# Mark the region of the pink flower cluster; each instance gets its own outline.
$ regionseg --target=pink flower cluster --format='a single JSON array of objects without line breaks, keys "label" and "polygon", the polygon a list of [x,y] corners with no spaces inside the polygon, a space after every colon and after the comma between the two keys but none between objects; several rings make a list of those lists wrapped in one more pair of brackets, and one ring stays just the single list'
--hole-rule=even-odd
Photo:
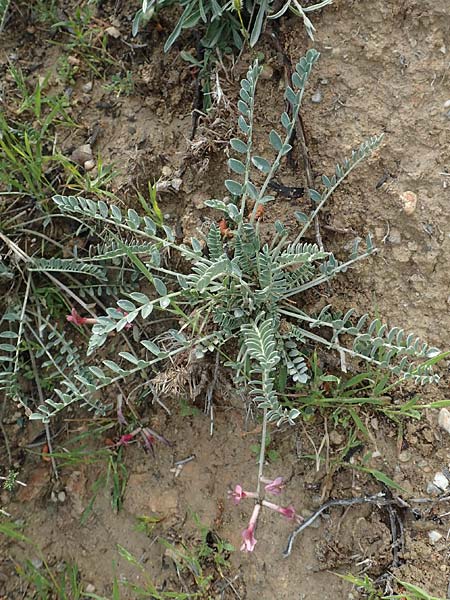
[{"label": "pink flower cluster", "polygon": [[[250,552],[254,550],[257,541],[254,535],[261,507],[265,507],[279,513],[286,518],[298,522],[302,522],[302,517],[297,514],[293,506],[284,507],[264,499],[255,504],[254,508],[247,527],[242,533],[243,542],[241,547],[241,551]],[[259,499],[257,492],[249,492],[244,490],[241,485],[237,484],[234,488],[228,492],[229,497],[235,505],[239,504],[242,499],[248,498]],[[261,478],[261,481],[266,484],[264,488],[267,493],[275,495],[279,495],[285,486],[284,481],[282,477],[278,477],[272,480]]]}]

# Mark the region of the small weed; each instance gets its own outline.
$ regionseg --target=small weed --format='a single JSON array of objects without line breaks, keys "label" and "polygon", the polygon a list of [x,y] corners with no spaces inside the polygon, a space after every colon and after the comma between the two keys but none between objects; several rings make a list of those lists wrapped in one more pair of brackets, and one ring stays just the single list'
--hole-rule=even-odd
[{"label": "small weed", "polygon": [[76,77],[80,69],[79,65],[70,62],[67,55],[63,55],[58,58],[56,70],[57,70],[58,79],[61,81],[60,82],[66,85],[74,85],[76,81]]},{"label": "small weed", "polygon": [[[397,395],[401,395],[401,380],[392,380],[388,375],[379,370],[366,371],[350,377],[343,374],[339,376],[325,373],[321,367],[317,353],[313,352],[309,359],[311,377],[306,386],[298,384],[294,387],[286,386],[286,375],[282,376],[283,383],[278,388],[286,407],[298,409],[306,421],[312,418],[316,413],[325,411],[330,414],[334,427],[341,425],[348,428],[349,418],[365,437],[369,437],[368,431],[359,415],[360,411],[371,411],[389,419],[399,426],[404,418],[420,419],[423,411],[430,408],[439,408],[450,405],[450,400],[443,400],[430,403],[423,403],[418,394],[407,400],[397,399]],[[446,357],[446,353],[441,353],[438,359],[442,360]]]},{"label": "small weed", "polygon": [[443,597],[439,598],[431,595],[421,588],[412,584],[395,579],[396,586],[400,590],[396,593],[386,595],[378,588],[373,580],[367,574],[363,577],[358,577],[350,574],[345,576],[337,575],[341,578],[352,583],[367,600],[445,600]]},{"label": "small weed", "polygon": [[[229,568],[229,554],[234,551],[234,547],[222,539],[199,521],[198,517],[194,515],[195,522],[200,532],[200,541],[188,544],[183,542],[175,543],[163,539],[159,540],[166,550],[165,555],[172,559],[183,591],[168,590],[160,591],[150,579],[141,563],[127,550],[123,546],[118,547],[120,556],[136,567],[142,574],[145,586],[138,586],[133,583],[125,581],[119,582],[132,591],[136,598],[146,597],[150,595],[157,600],[162,600],[168,598],[184,599],[191,598],[207,599],[215,597],[214,592],[218,593],[220,584]],[[147,518],[143,522],[147,527]]]},{"label": "small weed", "polygon": [[70,54],[75,60],[71,60],[75,64],[78,59],[80,68],[85,67],[99,78],[103,80],[104,74],[104,69],[108,66],[117,66],[116,61],[107,50],[108,38],[103,24],[95,18],[95,6],[91,3],[87,3],[76,7],[74,13],[67,19],[53,24],[52,28],[57,30],[63,32],[66,38],[62,45],[66,53]]},{"label": "small weed", "polygon": [[7,15],[10,2],[10,0],[0,0],[0,33],[3,31],[6,20]]},{"label": "small weed", "polygon": [[152,184],[148,181],[148,199],[142,194],[138,191],[137,192],[138,199],[143,209],[148,217],[154,221],[157,226],[161,228],[164,223],[164,219],[163,214],[158,204],[157,199],[157,193],[156,184]]},{"label": "small weed", "polygon": [[106,485],[111,485],[111,501],[112,507],[115,512],[119,512],[121,510],[122,506],[128,478],[127,470],[123,461],[122,448],[120,447],[116,453],[112,454],[109,458],[106,480]]},{"label": "small weed", "polygon": [[52,26],[58,21],[58,0],[34,0],[31,6],[32,16],[37,22]]},{"label": "small weed", "polygon": [[97,459],[101,459],[105,460],[105,453],[107,453],[106,458],[106,471],[102,471],[99,476],[94,482],[92,486],[92,495],[88,503],[81,516],[80,521],[81,525],[85,525],[91,514],[95,504],[98,495],[101,490],[106,490],[110,496],[111,504],[113,511],[117,513],[121,510],[122,506],[128,478],[128,473],[125,465],[123,461],[122,450],[120,446],[115,453],[110,450],[106,450],[98,453]]},{"label": "small weed", "polygon": [[134,92],[134,83],[132,73],[131,71],[127,70],[124,75],[118,73],[112,76],[110,83],[105,84],[104,87],[107,91],[112,92],[118,98],[121,96],[131,96]]},{"label": "small weed", "polygon": [[[269,431],[265,438],[265,447],[264,451],[267,459],[270,463],[274,463],[281,458],[278,451],[271,447],[271,436]],[[254,444],[250,446],[251,452],[259,459],[261,451],[261,444]]]},{"label": "small weed", "polygon": [[12,523],[0,521],[0,534],[10,539],[23,544],[33,549],[33,553],[37,556],[38,561],[26,559],[23,563],[16,563],[16,571],[20,578],[25,581],[31,586],[34,593],[33,598],[40,600],[48,600],[53,597],[56,600],[78,600],[83,597],[79,571],[75,564],[67,563],[62,563],[56,568],[49,565],[40,547],[29,538],[23,534],[18,526]]},{"label": "small weed", "polygon": [[56,149],[55,131],[57,126],[74,127],[75,125],[66,113],[67,101],[66,96],[49,96],[43,94],[46,81],[37,83],[33,91],[29,89],[20,70],[14,68],[12,72],[21,100],[16,114],[24,114],[30,117],[33,123],[11,119],[7,119],[4,113],[0,114],[0,186],[8,193],[28,196],[38,201],[42,207],[46,206],[48,196],[56,191],[57,176],[67,161]]},{"label": "small weed", "polygon": [[181,416],[186,417],[193,417],[198,416],[202,414],[202,411],[198,408],[193,405],[188,403],[187,400],[181,399],[180,400],[180,406],[179,411]]},{"label": "small weed", "polygon": [[156,526],[163,521],[164,517],[161,517],[157,515],[150,516],[142,515],[137,517],[137,521],[136,530],[141,532],[150,537],[153,533]]}]

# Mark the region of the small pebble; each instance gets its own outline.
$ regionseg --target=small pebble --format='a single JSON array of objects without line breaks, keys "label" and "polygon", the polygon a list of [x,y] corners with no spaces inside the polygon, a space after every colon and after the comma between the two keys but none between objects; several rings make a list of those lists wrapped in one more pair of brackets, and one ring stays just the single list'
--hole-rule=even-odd
[{"label": "small pebble", "polygon": [[431,545],[435,545],[443,536],[437,531],[435,530],[431,530],[428,535]]},{"label": "small pebble", "polygon": [[84,93],[88,93],[92,91],[93,87],[93,83],[94,82],[90,81],[88,82],[82,86],[82,90]]},{"label": "small pebble", "polygon": [[437,496],[441,494],[442,490],[437,487],[431,482],[430,481],[427,485],[426,491],[428,495],[433,496]]},{"label": "small pebble", "polygon": [[111,26],[105,29],[105,33],[111,37],[118,39],[121,35],[120,31],[115,27],[113,26]]},{"label": "small pebble", "polygon": [[64,491],[60,491],[58,494],[57,499],[58,497],[58,501],[62,503],[65,502],[66,498],[66,493]]},{"label": "small pebble", "polygon": [[314,103],[320,103],[322,100],[322,94],[320,90],[317,90],[311,97],[311,101]]},{"label": "small pebble", "polygon": [[408,191],[404,191],[400,196],[401,202],[402,200],[403,209],[406,215],[411,215],[415,212],[417,204],[417,196],[414,192]]},{"label": "small pebble", "polygon": [[91,593],[95,592],[96,589],[94,585],[90,583],[89,582],[86,586],[85,591],[87,593]]},{"label": "small pebble", "polygon": [[90,144],[85,144],[80,146],[73,151],[70,158],[73,161],[81,166],[82,166],[88,161],[93,160],[93,154],[92,149]]},{"label": "small pebble", "polygon": [[80,59],[73,55],[69,55],[67,58],[67,60],[68,64],[72,66],[76,66],[80,65]]},{"label": "small pebble", "polygon": [[440,412],[439,413],[438,422],[439,426],[449,433],[450,435],[450,412],[449,410],[445,408],[441,408]]},{"label": "small pebble", "polygon": [[388,241],[392,244],[400,244],[401,242],[401,232],[397,229],[391,229],[390,233],[388,237]]},{"label": "small pebble", "polygon": [[274,73],[274,69],[269,65],[264,65],[261,73],[261,77],[262,79],[271,80],[273,77]]},{"label": "small pebble", "polygon": [[404,451],[400,453],[398,458],[400,462],[405,463],[409,461],[411,457],[409,452],[408,451]]},{"label": "small pebble", "polygon": [[437,472],[432,482],[437,488],[440,488],[440,490],[444,491],[449,487],[450,483],[446,476],[441,472]]},{"label": "small pebble", "polygon": [[445,109],[450,108],[450,99],[449,99],[444,103],[444,107]]},{"label": "small pebble", "polygon": [[43,563],[43,562],[40,558],[36,557],[32,559],[31,558],[31,563],[35,569],[39,569],[42,567]]},{"label": "small pebble", "polygon": [[344,441],[344,436],[339,433],[335,430],[332,430],[329,435],[329,437],[331,444],[338,446],[342,444]]},{"label": "small pebble", "polygon": [[95,161],[92,159],[87,161],[83,164],[85,171],[90,171],[94,169],[95,165]]}]

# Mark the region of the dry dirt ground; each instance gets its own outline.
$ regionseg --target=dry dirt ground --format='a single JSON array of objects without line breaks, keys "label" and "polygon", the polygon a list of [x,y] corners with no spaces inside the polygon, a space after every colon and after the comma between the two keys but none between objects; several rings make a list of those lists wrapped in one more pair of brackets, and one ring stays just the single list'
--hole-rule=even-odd
[{"label": "dry dirt ground", "polygon": [[[319,307],[329,302],[340,308],[353,306],[421,335],[431,343],[447,349],[450,326],[450,206],[450,6],[448,0],[336,1],[316,16],[317,35],[313,44],[296,18],[282,20],[278,30],[279,48],[267,33],[259,47],[265,66],[259,90],[258,131],[262,155],[266,145],[264,134],[276,123],[283,104],[283,55],[295,62],[312,44],[322,55],[309,86],[302,113],[315,175],[333,172],[335,163],[369,135],[385,132],[382,148],[339,189],[322,217],[322,235],[338,254],[357,236],[373,232],[380,254],[349,272],[311,302]],[[209,418],[202,414],[179,416],[174,398],[169,405],[174,413],[169,419],[158,405],[148,408],[150,422],[174,444],[171,448],[160,446],[152,458],[134,445],[123,450],[128,479],[122,510],[116,514],[111,509],[108,490],[100,490],[87,523],[80,525],[80,516],[92,495],[92,486],[106,466],[104,462],[63,467],[59,483],[52,481],[50,467],[36,454],[21,452],[20,478],[29,486],[13,495],[3,493],[1,506],[24,524],[24,532],[40,546],[52,565],[62,560],[77,562],[84,581],[92,584],[98,594],[110,597],[114,573],[138,582],[138,571],[117,555],[117,543],[129,549],[158,584],[179,585],[174,568],[157,537],[193,542],[198,531],[189,515],[195,512],[203,523],[238,548],[251,504],[234,507],[227,499],[227,490],[237,483],[254,487],[257,466],[251,446],[259,442],[255,422],[246,420],[244,405],[232,399],[225,382],[217,395],[213,438],[209,434]],[[115,164],[121,173],[112,185],[125,204],[133,202],[134,186],[142,188],[147,180],[181,178],[179,190],[161,192],[159,200],[164,213],[188,235],[201,227],[206,215],[201,209],[203,200],[223,195],[226,175],[227,141],[235,127],[238,82],[254,55],[245,51],[234,68],[228,60],[218,72],[225,98],[208,118],[201,117],[194,139],[189,141],[196,79],[174,49],[165,55],[161,49],[176,16],[162,16],[163,33],[152,29],[137,40],[144,48],[129,48],[130,6],[114,9],[114,3],[104,2],[97,18],[118,27],[122,38],[111,41],[111,54],[117,53],[132,72],[136,86],[132,95],[116,97],[103,91],[102,82],[88,73],[76,78],[71,101],[74,120],[82,126],[67,143],[67,148],[82,144],[91,130],[99,126],[95,149],[106,164]],[[368,573],[376,579],[392,562],[391,535],[387,510],[368,507],[332,510],[297,539],[291,557],[281,556],[291,524],[265,512],[258,526],[256,551],[252,554],[232,553],[228,576],[234,585],[205,596],[255,600],[294,599],[323,600],[357,598],[359,594],[334,573]],[[273,433],[272,446],[278,455],[267,467],[267,475],[291,478],[282,499],[306,515],[325,499],[377,493],[380,485],[362,473],[345,468],[329,475],[308,458],[324,437],[323,419]],[[377,452],[370,465],[386,473],[414,496],[426,496],[427,482],[450,461],[450,437],[438,428],[436,411],[425,411],[421,421],[406,422],[401,437],[390,422],[367,416],[370,435],[363,452]],[[425,588],[433,595],[446,598],[450,575],[447,535],[450,524],[446,505],[423,511],[422,520],[404,514],[405,547],[393,575]],[[54,70],[59,48],[48,41],[45,27],[26,25],[15,11],[0,47],[1,71],[12,57],[24,70],[38,64],[35,75]],[[0,598],[30,598],[14,574],[14,560],[31,553],[24,545],[0,540]],[[298,147],[294,147],[294,165],[285,165],[279,179],[290,186],[306,184]],[[155,514],[165,517],[149,536],[136,529],[136,517]],[[301,200],[280,200],[270,211],[288,221]],[[418,195],[417,209],[409,216],[403,211],[400,195],[409,189]],[[82,422],[68,422],[58,448],[84,429]],[[446,364],[441,385],[427,393],[428,400],[448,397]],[[37,425],[27,425],[17,433],[17,444],[25,444],[39,432]],[[340,449],[346,432],[339,428],[330,441],[331,456]],[[194,454],[195,458],[175,478],[173,462]],[[435,529],[444,536],[433,547],[427,533]],[[65,491],[64,502],[53,502],[52,492]],[[106,435],[92,442],[92,449],[104,446]],[[93,90],[83,92],[83,85],[93,80]],[[191,47],[186,35],[178,46]]]}]

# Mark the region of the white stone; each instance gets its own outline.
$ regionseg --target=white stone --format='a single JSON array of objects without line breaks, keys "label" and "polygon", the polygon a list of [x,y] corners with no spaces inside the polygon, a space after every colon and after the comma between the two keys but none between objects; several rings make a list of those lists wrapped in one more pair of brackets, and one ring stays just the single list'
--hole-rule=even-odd
[{"label": "white stone", "polygon": [[450,412],[449,410],[445,408],[441,408],[439,415],[438,422],[439,426],[445,430],[450,434]]},{"label": "white stone", "polygon": [[417,196],[414,192],[410,191],[406,191],[401,194],[400,198],[402,202],[404,213],[409,216],[415,212],[417,204]]},{"label": "white stone", "polygon": [[433,530],[429,532],[428,537],[429,535],[429,540],[432,545],[435,545],[443,536],[438,531],[434,530]]},{"label": "white stone", "polygon": [[450,483],[446,476],[441,472],[437,472],[434,478],[432,484],[444,491],[449,487]]}]

